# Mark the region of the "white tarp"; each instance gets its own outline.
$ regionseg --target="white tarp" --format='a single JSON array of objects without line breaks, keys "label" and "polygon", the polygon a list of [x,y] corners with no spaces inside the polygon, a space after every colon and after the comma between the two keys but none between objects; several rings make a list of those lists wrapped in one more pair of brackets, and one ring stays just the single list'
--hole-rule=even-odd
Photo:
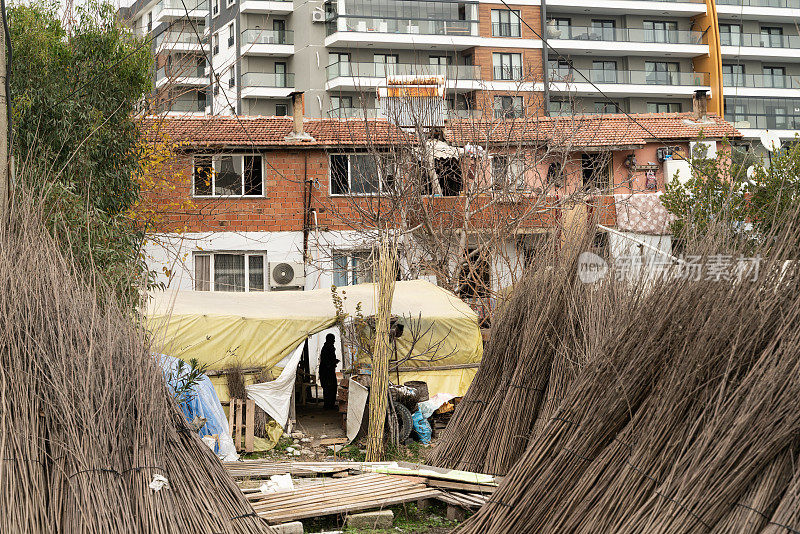
[{"label": "white tarp", "polygon": [[348,440],[354,441],[362,425],[365,408],[367,404],[369,392],[368,388],[350,378],[348,388],[347,423],[347,427],[346,431]]},{"label": "white tarp", "polygon": [[278,378],[272,381],[245,386],[248,398],[254,400],[257,405],[283,427],[287,425],[292,396],[294,390],[297,368],[303,353],[304,343],[300,343],[286,363]]}]

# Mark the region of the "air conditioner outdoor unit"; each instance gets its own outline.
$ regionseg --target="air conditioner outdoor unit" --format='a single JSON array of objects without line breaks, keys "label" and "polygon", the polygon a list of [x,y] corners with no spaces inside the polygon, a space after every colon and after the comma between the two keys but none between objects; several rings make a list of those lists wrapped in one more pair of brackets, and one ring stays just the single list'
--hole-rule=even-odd
[{"label": "air conditioner outdoor unit", "polygon": [[292,262],[270,262],[269,266],[270,272],[270,288],[274,290],[295,290],[302,289],[305,283],[304,266],[302,263]]},{"label": "air conditioner outdoor unit", "polygon": [[312,13],[312,22],[325,22],[325,12],[322,10],[313,10]]}]

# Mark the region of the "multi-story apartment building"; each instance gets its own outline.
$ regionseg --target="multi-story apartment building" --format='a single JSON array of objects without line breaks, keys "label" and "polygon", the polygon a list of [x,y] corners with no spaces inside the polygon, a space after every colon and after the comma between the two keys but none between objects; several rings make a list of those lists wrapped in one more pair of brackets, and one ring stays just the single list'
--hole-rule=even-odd
[{"label": "multi-story apartment building", "polygon": [[[498,0],[311,0],[139,0],[126,12],[136,29],[153,32],[158,59],[156,86],[172,99],[172,111],[203,110],[210,114],[279,115],[292,113],[290,93],[305,92],[306,117],[378,116],[375,88],[386,83],[387,77],[445,75],[448,106],[454,114],[490,113],[500,117],[570,113],[673,112],[690,110],[692,94],[699,89],[709,90],[711,111],[721,112],[749,138],[756,138],[763,129],[775,130],[788,139],[800,131],[800,0],[515,0],[507,4]],[[169,76],[188,66],[190,73]]]}]

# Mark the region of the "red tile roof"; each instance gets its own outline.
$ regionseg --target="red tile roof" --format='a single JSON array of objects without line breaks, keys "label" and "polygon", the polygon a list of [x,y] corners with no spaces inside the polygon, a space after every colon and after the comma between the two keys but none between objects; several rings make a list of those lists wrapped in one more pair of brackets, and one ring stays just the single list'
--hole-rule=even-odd
[{"label": "red tile roof", "polygon": [[649,142],[689,140],[701,137],[710,139],[735,138],[742,136],[731,124],[711,113],[704,121],[695,121],[691,113],[626,114],[588,115],[557,117],[546,117],[485,122],[470,120],[463,120],[449,124],[445,132],[445,137],[450,143],[458,145],[473,144],[494,144],[545,143],[565,148],[573,147],[577,148],[642,145]]},{"label": "red tile roof", "polygon": [[173,142],[182,143],[194,146],[258,146],[262,147],[305,146],[323,147],[328,146],[355,145],[353,146],[397,144],[407,137],[403,131],[384,120],[344,119],[303,119],[304,131],[314,137],[313,141],[285,139],[293,130],[293,117],[252,117],[212,116],[210,117],[149,117],[144,120],[148,137],[161,139],[166,138]]}]

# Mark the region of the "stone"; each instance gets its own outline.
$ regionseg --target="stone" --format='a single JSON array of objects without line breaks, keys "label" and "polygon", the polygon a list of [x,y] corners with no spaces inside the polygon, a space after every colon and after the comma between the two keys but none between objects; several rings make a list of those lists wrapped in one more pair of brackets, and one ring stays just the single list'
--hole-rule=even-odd
[{"label": "stone", "polygon": [[304,530],[303,523],[299,521],[294,521],[296,522],[285,523],[271,526],[272,530],[278,534],[303,534]]},{"label": "stone", "polygon": [[382,510],[378,511],[366,512],[346,516],[345,525],[352,528],[371,529],[387,529],[392,527],[393,523],[393,512],[390,510]]}]

